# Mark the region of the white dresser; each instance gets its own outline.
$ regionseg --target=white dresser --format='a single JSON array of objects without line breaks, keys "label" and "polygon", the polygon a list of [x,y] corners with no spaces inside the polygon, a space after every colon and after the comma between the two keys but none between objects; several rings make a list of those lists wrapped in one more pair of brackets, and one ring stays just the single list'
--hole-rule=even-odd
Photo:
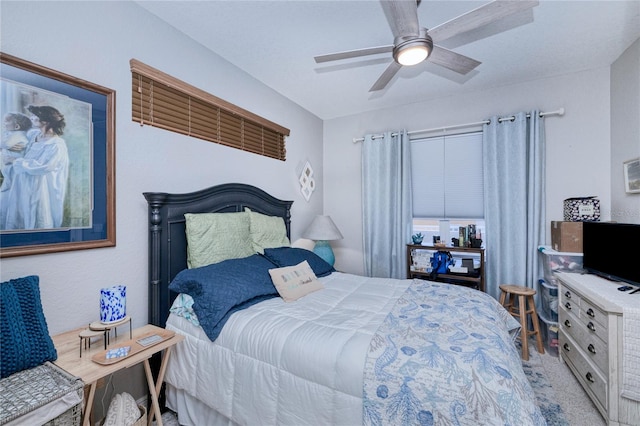
[{"label": "white dresser", "polygon": [[640,293],[621,292],[617,290],[621,285],[590,274],[558,273],[559,291],[559,346],[561,359],[566,362],[609,425],[619,425],[640,426],[640,403],[620,396],[623,380],[623,313],[625,308],[640,308]]}]

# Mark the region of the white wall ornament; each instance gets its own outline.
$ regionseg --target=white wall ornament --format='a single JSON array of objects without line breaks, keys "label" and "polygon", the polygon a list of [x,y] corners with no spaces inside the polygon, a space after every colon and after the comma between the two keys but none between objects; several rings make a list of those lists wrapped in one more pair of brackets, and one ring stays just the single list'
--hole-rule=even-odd
[{"label": "white wall ornament", "polygon": [[315,189],[315,181],[313,177],[313,170],[309,162],[307,161],[304,166],[300,176],[299,180],[301,187],[301,192],[304,197],[306,201],[309,201],[313,192]]}]

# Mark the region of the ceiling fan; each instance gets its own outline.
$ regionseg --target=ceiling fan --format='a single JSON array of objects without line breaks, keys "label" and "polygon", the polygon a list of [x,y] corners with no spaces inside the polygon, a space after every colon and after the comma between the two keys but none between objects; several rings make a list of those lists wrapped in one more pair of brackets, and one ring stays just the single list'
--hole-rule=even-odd
[{"label": "ceiling fan", "polygon": [[369,90],[370,92],[382,90],[402,67],[415,65],[427,59],[435,64],[442,66],[460,74],[466,74],[482,63],[436,44],[452,37],[481,27],[508,16],[537,6],[539,1],[512,0],[508,1],[493,1],[452,19],[429,30],[420,26],[418,21],[417,8],[421,0],[380,0],[381,4],[389,22],[394,38],[394,44],[315,56],[316,63],[320,63],[358,57],[391,52],[394,60]]}]

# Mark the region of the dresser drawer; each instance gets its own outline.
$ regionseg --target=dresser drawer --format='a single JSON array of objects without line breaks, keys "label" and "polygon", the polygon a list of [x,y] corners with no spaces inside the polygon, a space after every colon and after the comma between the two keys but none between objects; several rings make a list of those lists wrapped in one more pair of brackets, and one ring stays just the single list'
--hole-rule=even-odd
[{"label": "dresser drawer", "polygon": [[568,302],[569,302],[573,309],[578,310],[580,306],[581,299],[580,295],[567,287],[563,286],[560,296],[563,305]]},{"label": "dresser drawer", "polygon": [[606,410],[608,410],[607,387],[607,382],[596,368],[593,368],[589,362],[585,359],[583,354],[577,346],[573,342],[571,338],[562,333],[559,335],[559,345],[563,358],[573,366],[577,373],[577,378],[586,389],[590,390],[595,397],[598,403]]},{"label": "dresser drawer", "polygon": [[[585,357],[591,360],[602,373],[608,371],[608,352],[606,342],[602,339],[593,331],[589,329],[582,322],[562,308],[559,309],[559,319],[563,333],[567,334],[572,338],[573,342],[583,350]],[[600,326],[595,324],[594,329],[597,331]]]},{"label": "dresser drawer", "polygon": [[582,298],[580,308],[581,319],[587,326],[590,322],[595,326],[599,325],[598,329],[604,330],[604,335],[606,335],[607,325],[607,316],[604,312],[588,301]]}]

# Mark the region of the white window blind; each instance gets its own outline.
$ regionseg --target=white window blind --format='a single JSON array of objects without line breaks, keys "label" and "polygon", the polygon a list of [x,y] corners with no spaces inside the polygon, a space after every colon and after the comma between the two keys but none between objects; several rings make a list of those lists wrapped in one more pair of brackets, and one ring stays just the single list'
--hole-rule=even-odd
[{"label": "white window blind", "polygon": [[413,207],[413,217],[434,218],[484,218],[483,189],[482,132],[469,133],[449,136],[443,136],[412,140],[411,144]]}]

